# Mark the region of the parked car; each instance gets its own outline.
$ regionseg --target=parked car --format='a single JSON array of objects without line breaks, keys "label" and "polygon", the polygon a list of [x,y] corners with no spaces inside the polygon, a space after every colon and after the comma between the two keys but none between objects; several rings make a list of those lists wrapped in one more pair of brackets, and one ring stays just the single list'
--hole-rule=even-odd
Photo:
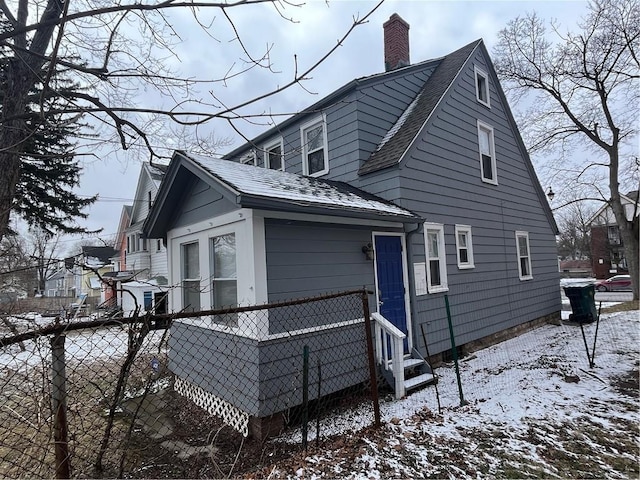
[{"label": "parked car", "polygon": [[595,283],[595,287],[599,292],[612,291],[616,291],[631,290],[631,280],[630,275],[617,275],[605,280],[598,281]]}]

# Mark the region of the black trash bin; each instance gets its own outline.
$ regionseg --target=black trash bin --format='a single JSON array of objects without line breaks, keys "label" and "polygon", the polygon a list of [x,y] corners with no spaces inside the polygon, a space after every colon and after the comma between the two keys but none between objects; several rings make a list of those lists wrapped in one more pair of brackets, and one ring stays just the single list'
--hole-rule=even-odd
[{"label": "black trash bin", "polygon": [[580,323],[589,323],[595,321],[597,318],[597,312],[595,302],[595,288],[593,284],[586,284],[582,285],[564,286],[565,294],[570,301],[572,312],[569,317],[569,321],[574,321]]}]

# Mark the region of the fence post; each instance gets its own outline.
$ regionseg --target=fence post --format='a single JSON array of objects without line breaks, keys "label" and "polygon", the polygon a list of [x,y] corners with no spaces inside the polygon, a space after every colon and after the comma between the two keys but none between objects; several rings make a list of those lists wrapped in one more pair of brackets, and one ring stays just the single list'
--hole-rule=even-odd
[{"label": "fence post", "polygon": [[303,392],[302,390],[303,398],[303,414],[302,437],[302,442],[303,450],[307,451],[308,433],[308,399],[309,377],[309,348],[307,344],[303,348]]},{"label": "fence post", "polygon": [[66,412],[67,408],[66,389],[66,378],[65,349],[64,347],[66,336],[63,334],[52,336],[51,341],[52,364],[51,369],[52,395],[52,408],[54,415],[54,436],[56,471],[56,478],[61,479],[70,479],[70,466],[68,446],[68,429]]},{"label": "fence post", "polygon": [[381,426],[380,412],[377,382],[376,368],[373,350],[373,344],[371,328],[371,323],[368,299],[367,291],[365,287],[361,293],[363,313],[365,325],[365,330],[368,356],[373,405],[374,409],[374,421],[377,428]]}]

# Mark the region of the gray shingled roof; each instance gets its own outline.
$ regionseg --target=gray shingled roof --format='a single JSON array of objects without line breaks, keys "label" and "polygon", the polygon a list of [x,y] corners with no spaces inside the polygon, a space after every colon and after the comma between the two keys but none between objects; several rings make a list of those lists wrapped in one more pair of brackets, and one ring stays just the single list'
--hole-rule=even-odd
[{"label": "gray shingled roof", "polygon": [[238,203],[243,207],[246,201],[257,198],[289,205],[320,208],[335,212],[341,211],[356,214],[369,214],[397,221],[415,221],[420,218],[413,213],[391,202],[342,182],[332,181],[232,162],[227,160],[217,159],[191,153],[181,152],[184,158],[194,163],[239,195]]},{"label": "gray shingled roof", "polygon": [[376,150],[371,154],[369,158],[359,169],[360,175],[386,168],[397,164],[412,143],[427,120],[469,57],[482,40],[476,40],[443,58],[414,100],[407,108],[408,115],[402,115],[397,122],[403,122],[399,127],[395,126],[390,131],[396,131],[392,137],[386,136]]}]

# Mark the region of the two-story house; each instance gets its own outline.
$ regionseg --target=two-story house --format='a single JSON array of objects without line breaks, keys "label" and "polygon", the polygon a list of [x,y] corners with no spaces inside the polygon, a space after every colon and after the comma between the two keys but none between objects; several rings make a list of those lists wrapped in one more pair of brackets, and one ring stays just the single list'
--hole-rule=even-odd
[{"label": "two-story house", "polygon": [[147,239],[142,232],[142,227],[153,204],[166,168],[162,165],[146,162],[142,164],[132,205],[123,205],[116,241],[117,252],[113,260],[117,268],[111,279],[116,295],[118,305],[126,315],[136,310],[141,312],[153,310],[159,313],[166,312],[167,271],[166,248],[161,239]]},{"label": "two-story house", "polygon": [[[524,325],[559,316],[561,306],[555,237],[557,228],[482,39],[439,58],[410,64],[407,24],[395,14],[384,24],[386,72],[357,79],[219,159],[176,151],[144,228],[147,237],[167,239],[172,310],[202,310],[231,305],[252,305],[366,287],[375,293],[371,303],[388,336],[405,335],[404,351],[392,353],[394,365],[413,355],[439,354],[451,348],[444,297],[449,299],[457,345],[479,341]],[[363,330],[363,318],[321,317],[286,319],[280,315],[240,316],[195,320],[172,323],[169,362],[177,378],[175,386],[236,410],[236,415],[259,420],[278,413],[278,396],[300,400],[300,389],[291,382],[296,366],[291,362],[289,373],[270,368],[275,354],[294,358],[310,338],[324,338],[327,351],[346,357],[366,354],[365,342],[347,342]],[[365,361],[361,372],[346,371],[350,362],[332,362],[331,374],[323,375],[323,392],[336,391],[339,378],[349,377],[353,383],[367,381]],[[229,372],[242,372],[243,382],[229,386]],[[407,386],[395,378],[396,396],[403,397]]]},{"label": "two-story house", "polygon": [[[588,222],[590,226],[592,270],[597,279],[607,278],[616,274],[628,274],[629,272],[624,246],[613,211],[610,205],[604,204],[591,218]],[[640,216],[640,204],[637,190],[620,195],[627,220],[631,221],[634,217]]]}]

